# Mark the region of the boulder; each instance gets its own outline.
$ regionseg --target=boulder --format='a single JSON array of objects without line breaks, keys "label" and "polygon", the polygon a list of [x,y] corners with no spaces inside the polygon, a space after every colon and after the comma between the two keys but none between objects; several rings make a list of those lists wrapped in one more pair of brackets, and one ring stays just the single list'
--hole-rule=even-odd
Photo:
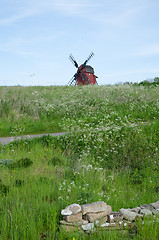
[{"label": "boulder", "polygon": [[60,214],[65,215],[73,215],[79,213],[77,212],[81,212],[81,206],[78,204],[73,204],[68,206],[60,212],[62,213]]},{"label": "boulder", "polygon": [[119,222],[117,221],[122,221],[123,217],[123,216],[124,215],[119,212],[112,212],[108,217],[108,222],[110,223]]},{"label": "boulder", "polygon": [[130,209],[133,213],[134,212],[139,213],[139,212],[141,209],[141,207],[137,207]]},{"label": "boulder", "polygon": [[102,224],[101,223],[101,227],[109,227],[110,225],[111,224],[107,222]]},{"label": "boulder", "polygon": [[64,218],[66,222],[78,222],[82,221],[82,213],[80,212],[76,213],[78,214],[70,215],[64,215]]},{"label": "boulder", "polygon": [[154,207],[150,205],[146,204],[144,204],[140,206],[142,210],[143,209],[147,209],[151,211],[153,208],[154,210]]},{"label": "boulder", "polygon": [[103,201],[99,201],[97,202],[93,202],[95,203],[81,205],[82,213],[84,216],[86,213],[90,213],[103,212],[107,211],[108,208],[107,207],[108,205]]},{"label": "boulder", "polygon": [[88,224],[88,221],[84,220],[77,222],[66,222],[65,220],[61,220],[60,223],[62,225],[76,226],[79,226],[83,225]]},{"label": "boulder", "polygon": [[109,223],[107,222],[101,225],[101,227],[105,230],[118,230],[122,228],[117,224],[115,223]]},{"label": "boulder", "polygon": [[127,209],[123,209],[123,208],[118,211],[122,214],[123,214],[123,218],[129,221],[134,221],[137,217],[141,217],[141,215],[135,212],[131,212],[131,210]]},{"label": "boulder", "polygon": [[153,215],[158,215],[159,213],[159,208],[158,210],[156,209],[152,209],[151,211]]},{"label": "boulder", "polygon": [[108,216],[106,216],[102,218],[98,220],[97,220],[94,222],[96,226],[100,226],[105,223],[107,222],[108,218]]},{"label": "boulder", "polygon": [[84,231],[90,231],[94,229],[94,223],[89,223],[85,225],[83,225],[81,226]]},{"label": "boulder", "polygon": [[116,223],[111,223],[105,222],[107,223],[104,223],[100,226],[103,227],[116,227]]},{"label": "boulder", "polygon": [[86,221],[87,220],[90,222],[95,222],[95,221],[104,217],[108,215],[106,210],[105,212],[91,213],[87,213],[85,217],[86,217]]},{"label": "boulder", "polygon": [[149,209],[145,208],[143,208],[142,210],[141,208],[140,214],[147,216],[151,216],[152,214],[152,213]]},{"label": "boulder", "polygon": [[152,208],[156,208],[154,209],[159,210],[159,199],[157,202],[149,204],[152,206],[154,207]]}]

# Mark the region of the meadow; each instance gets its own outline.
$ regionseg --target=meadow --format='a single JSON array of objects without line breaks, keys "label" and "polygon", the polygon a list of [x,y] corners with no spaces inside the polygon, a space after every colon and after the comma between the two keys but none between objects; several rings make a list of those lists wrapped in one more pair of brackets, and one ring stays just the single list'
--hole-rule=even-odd
[{"label": "meadow", "polygon": [[136,239],[159,240],[159,218],[153,217],[136,222],[137,232],[107,231],[98,230],[89,234],[77,232],[66,233],[60,230],[61,210],[70,204],[75,203],[83,204],[101,200],[112,206],[113,211],[117,211],[121,208],[130,208],[154,202],[159,200],[159,86],[143,86],[126,84],[113,86],[93,86],[73,87],[69,86],[39,87],[0,87],[0,137],[25,135],[34,133],[48,133],[65,131],[67,135],[56,137],[46,136],[29,140],[16,141],[6,145],[0,145],[0,240],[35,240],[70,239]]}]

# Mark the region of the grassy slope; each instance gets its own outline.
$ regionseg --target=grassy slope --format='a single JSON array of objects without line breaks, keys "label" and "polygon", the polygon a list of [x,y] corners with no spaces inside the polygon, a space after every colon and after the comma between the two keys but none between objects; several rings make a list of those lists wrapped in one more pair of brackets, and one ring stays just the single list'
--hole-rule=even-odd
[{"label": "grassy slope", "polygon": [[[40,132],[52,132],[62,130],[76,130],[76,134],[72,133],[58,138],[46,137],[29,141],[16,142],[0,148],[0,159],[12,159],[14,164],[0,167],[0,239],[49,239],[66,239],[66,234],[59,230],[60,210],[69,204],[76,203],[82,204],[102,200],[111,205],[114,211],[118,211],[122,207],[128,208],[138,206],[144,203],[148,204],[159,199],[159,128],[159,105],[158,87],[118,86],[88,86],[84,87],[31,87],[27,88],[17,87],[12,88],[6,87],[0,87],[1,105],[1,121],[1,136]],[[133,235],[132,239],[159,239],[159,222],[149,219],[143,225],[141,221],[137,223],[138,230],[137,235]],[[98,232],[90,236],[84,235],[82,239],[128,239],[132,236],[120,233]],[[28,158],[34,163],[27,167],[17,164],[19,159]],[[82,235],[74,234],[67,235],[67,239],[81,239]]]},{"label": "grassy slope", "polygon": [[117,125],[131,122],[132,123],[142,121],[151,121],[158,118],[158,104],[159,98],[157,93],[158,91],[158,87],[147,87],[129,86],[125,85],[125,86],[88,86],[76,88],[72,87],[0,87],[0,136],[8,136],[33,133],[55,132],[64,130],[67,127],[71,128],[86,127],[96,127]]}]

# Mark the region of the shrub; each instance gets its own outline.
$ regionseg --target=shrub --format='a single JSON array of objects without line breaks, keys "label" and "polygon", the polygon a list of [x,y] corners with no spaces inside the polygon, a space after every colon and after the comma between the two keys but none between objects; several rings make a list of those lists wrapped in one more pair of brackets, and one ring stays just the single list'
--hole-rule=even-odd
[{"label": "shrub", "polygon": [[33,164],[33,162],[29,159],[31,158],[29,158],[25,157],[27,158],[22,158],[14,162],[9,165],[8,166],[9,169],[21,168],[24,167],[25,168]]},{"label": "shrub", "polygon": [[0,178],[0,194],[6,195],[9,190],[9,187],[3,184]]}]

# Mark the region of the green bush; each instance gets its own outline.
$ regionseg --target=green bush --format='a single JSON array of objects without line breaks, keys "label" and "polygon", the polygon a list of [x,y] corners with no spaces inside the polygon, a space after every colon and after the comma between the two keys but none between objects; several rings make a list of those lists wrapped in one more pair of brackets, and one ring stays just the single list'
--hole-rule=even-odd
[{"label": "green bush", "polygon": [[13,162],[8,165],[8,168],[11,169],[21,168],[25,168],[33,164],[33,163],[30,159],[30,158],[25,157],[27,158],[22,158]]},{"label": "green bush", "polygon": [[5,195],[9,192],[9,187],[2,183],[1,178],[0,181],[0,194]]}]

